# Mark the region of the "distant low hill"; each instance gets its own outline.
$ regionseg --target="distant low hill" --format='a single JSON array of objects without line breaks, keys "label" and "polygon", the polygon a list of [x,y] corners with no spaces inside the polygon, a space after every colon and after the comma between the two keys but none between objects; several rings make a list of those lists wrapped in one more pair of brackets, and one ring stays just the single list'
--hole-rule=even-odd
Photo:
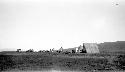
[{"label": "distant low hill", "polygon": [[125,52],[125,41],[118,41],[116,42],[106,42],[98,44],[99,51],[102,52]]},{"label": "distant low hill", "polygon": [[[115,53],[113,52],[118,53],[125,53],[125,41],[117,41],[115,42],[106,42],[98,44],[97,43],[98,46],[98,50],[99,48],[100,53]],[[68,51],[68,52],[72,52],[72,50],[76,50],[74,49],[78,47],[73,47],[75,48],[71,48],[63,49],[63,52]]]}]

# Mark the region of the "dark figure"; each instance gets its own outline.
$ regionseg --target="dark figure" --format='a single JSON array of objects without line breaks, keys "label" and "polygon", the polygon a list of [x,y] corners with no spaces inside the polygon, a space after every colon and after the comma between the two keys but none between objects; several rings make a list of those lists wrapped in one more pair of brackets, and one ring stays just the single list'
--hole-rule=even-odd
[{"label": "dark figure", "polygon": [[34,50],[32,49],[30,49],[25,52],[34,52]]},{"label": "dark figure", "polygon": [[75,53],[75,50],[72,50],[72,53]]},{"label": "dark figure", "polygon": [[82,49],[80,53],[86,53],[88,52],[84,49]]},{"label": "dark figure", "polygon": [[80,53],[87,53],[84,43],[83,44],[83,48]]},{"label": "dark figure", "polygon": [[17,49],[16,53],[17,52],[21,52],[21,49]]}]

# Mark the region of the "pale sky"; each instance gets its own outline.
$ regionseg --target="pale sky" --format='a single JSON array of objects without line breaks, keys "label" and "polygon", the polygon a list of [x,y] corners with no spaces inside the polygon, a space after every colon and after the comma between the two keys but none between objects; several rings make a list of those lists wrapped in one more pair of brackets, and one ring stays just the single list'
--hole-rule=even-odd
[{"label": "pale sky", "polygon": [[119,41],[124,41],[125,39],[125,1],[123,0],[0,0],[0,51],[11,50],[15,50],[19,48],[23,50],[27,50],[31,48],[37,51],[40,50],[46,50],[52,48],[58,49],[62,46],[63,48],[67,48],[76,47],[83,43],[84,42],[94,42],[98,43],[102,42]]}]

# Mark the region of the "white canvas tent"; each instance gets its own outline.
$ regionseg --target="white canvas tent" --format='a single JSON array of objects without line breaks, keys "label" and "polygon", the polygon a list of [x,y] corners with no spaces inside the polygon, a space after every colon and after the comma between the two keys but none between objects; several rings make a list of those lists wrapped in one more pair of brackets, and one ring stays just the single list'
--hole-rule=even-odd
[{"label": "white canvas tent", "polygon": [[99,53],[98,45],[95,43],[84,43],[83,45],[85,46],[87,53]]}]

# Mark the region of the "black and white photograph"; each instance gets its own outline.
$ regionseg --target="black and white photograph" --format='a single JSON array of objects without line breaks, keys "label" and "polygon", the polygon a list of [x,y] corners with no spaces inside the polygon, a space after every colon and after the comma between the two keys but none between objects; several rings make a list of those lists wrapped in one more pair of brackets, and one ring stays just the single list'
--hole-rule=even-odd
[{"label": "black and white photograph", "polygon": [[125,0],[0,0],[0,72],[125,72]]}]

